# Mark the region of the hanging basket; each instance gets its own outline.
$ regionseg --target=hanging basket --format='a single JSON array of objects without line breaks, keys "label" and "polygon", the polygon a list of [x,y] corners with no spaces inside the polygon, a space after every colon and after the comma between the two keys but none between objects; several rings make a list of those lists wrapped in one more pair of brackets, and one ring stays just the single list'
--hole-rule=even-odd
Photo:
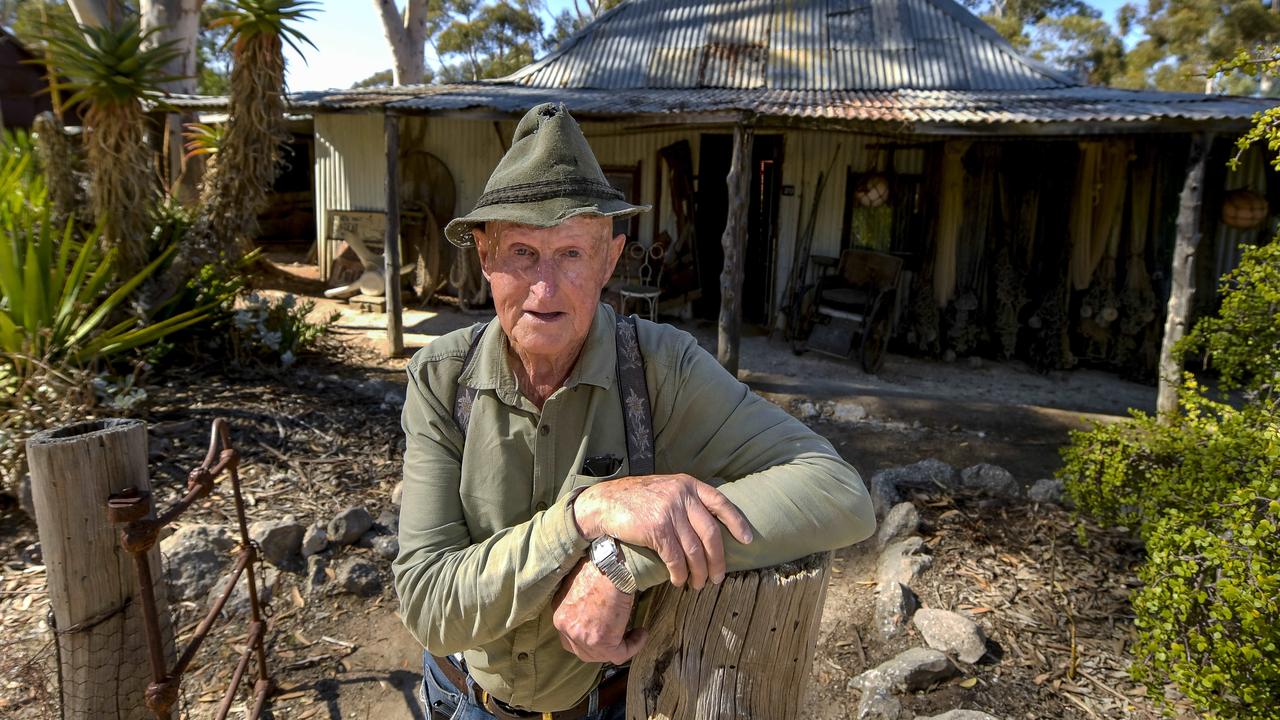
[{"label": "hanging basket", "polygon": [[1228,192],[1224,198],[1222,210],[1222,219],[1225,224],[1235,229],[1248,230],[1257,228],[1265,221],[1269,214],[1269,209],[1267,201],[1261,194],[1247,189],[1239,189]]},{"label": "hanging basket", "polygon": [[854,199],[859,207],[874,208],[884,206],[888,199],[890,186],[888,179],[884,174],[877,173],[864,178],[854,191]]}]

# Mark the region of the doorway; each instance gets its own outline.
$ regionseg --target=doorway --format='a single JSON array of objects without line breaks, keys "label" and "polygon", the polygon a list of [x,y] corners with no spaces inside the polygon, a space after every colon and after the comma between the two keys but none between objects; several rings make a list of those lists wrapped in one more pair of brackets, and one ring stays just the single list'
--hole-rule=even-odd
[{"label": "doorway", "polygon": [[[777,234],[777,220],[783,151],[783,135],[756,135],[753,142],[742,299],[743,323],[769,325],[772,306]],[[697,256],[702,296],[694,305],[695,315],[712,321],[718,318],[720,303],[720,275],[723,265],[722,237],[728,214],[728,190],[726,180],[730,170],[734,138],[728,133],[703,133],[700,139],[697,193]]]}]

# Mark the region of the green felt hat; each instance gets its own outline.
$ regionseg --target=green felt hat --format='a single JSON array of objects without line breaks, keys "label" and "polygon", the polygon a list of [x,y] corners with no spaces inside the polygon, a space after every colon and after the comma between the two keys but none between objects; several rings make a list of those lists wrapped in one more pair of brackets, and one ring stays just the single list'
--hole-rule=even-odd
[{"label": "green felt hat", "polygon": [[471,231],[478,225],[491,221],[503,221],[549,228],[575,216],[591,214],[614,218],[629,216],[652,209],[646,205],[633,205],[625,201],[622,192],[609,185],[601,168],[579,127],[562,103],[544,103],[530,109],[516,127],[510,148],[495,168],[471,213],[450,221],[445,229],[445,236],[458,247],[470,247],[476,243]]}]

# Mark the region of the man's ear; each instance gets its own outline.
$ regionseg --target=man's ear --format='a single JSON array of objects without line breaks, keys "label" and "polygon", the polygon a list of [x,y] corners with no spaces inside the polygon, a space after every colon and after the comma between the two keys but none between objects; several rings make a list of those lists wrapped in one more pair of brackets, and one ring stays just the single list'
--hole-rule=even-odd
[{"label": "man's ear", "polygon": [[480,264],[482,275],[486,281],[491,281],[488,267],[491,256],[491,251],[492,245],[487,235],[484,230],[477,226],[470,231],[475,240],[475,248],[479,256]]},{"label": "man's ear", "polygon": [[604,278],[605,282],[612,276],[623,251],[625,247],[626,239],[626,234],[619,234],[608,241],[608,261],[606,271]]}]

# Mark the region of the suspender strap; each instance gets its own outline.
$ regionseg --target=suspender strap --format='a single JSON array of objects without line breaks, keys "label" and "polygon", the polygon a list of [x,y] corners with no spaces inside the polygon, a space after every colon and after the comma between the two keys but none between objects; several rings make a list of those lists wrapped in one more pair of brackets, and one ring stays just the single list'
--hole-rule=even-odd
[{"label": "suspender strap", "polygon": [[617,377],[619,394],[622,406],[630,474],[634,476],[654,474],[655,465],[651,406],[645,377],[644,362],[638,343],[635,317],[618,315],[617,320],[616,336],[617,352]]},{"label": "suspender strap", "polygon": [[[456,385],[453,413],[454,421],[464,438],[466,437],[473,403],[478,391],[474,388],[462,385],[459,381]],[[479,323],[472,327],[470,344],[468,351],[464,358],[462,370],[459,377],[467,372],[473,363],[479,341],[487,324]]]},{"label": "suspender strap", "polygon": [[[616,371],[619,396],[622,406],[630,474],[635,475],[649,475],[655,473],[655,466],[651,407],[644,368],[644,360],[639,348],[635,316],[617,316],[616,332],[617,362]],[[478,391],[459,382],[456,387],[453,416],[456,425],[465,438],[470,420],[472,406]],[[461,376],[471,367],[485,324],[473,326],[470,346],[464,359]]]}]

